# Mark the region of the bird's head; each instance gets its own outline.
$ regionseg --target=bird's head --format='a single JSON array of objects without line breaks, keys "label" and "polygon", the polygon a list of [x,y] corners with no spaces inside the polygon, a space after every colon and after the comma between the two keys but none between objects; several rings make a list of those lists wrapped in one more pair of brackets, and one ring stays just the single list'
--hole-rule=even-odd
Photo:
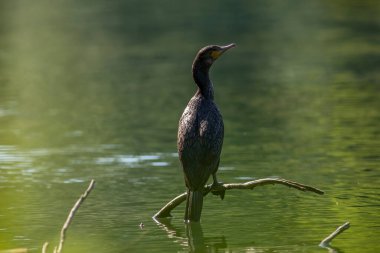
[{"label": "bird's head", "polygon": [[224,46],[212,45],[207,46],[201,49],[200,50],[196,56],[194,61],[193,64],[193,68],[197,65],[202,68],[204,68],[208,70],[215,61],[225,52],[229,49],[234,47],[237,46],[233,43]]}]

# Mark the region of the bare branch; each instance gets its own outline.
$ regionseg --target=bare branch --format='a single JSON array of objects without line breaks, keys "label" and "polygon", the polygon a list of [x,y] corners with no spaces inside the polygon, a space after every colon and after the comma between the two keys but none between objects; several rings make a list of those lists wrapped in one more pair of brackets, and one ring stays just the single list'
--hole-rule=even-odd
[{"label": "bare branch", "polygon": [[171,216],[170,212],[180,204],[186,200],[187,192],[184,192],[173,199],[169,202],[159,211],[152,217],[154,218],[158,218],[171,217]]},{"label": "bare branch", "polygon": [[73,219],[76,212],[79,208],[80,206],[87,197],[93,188],[94,188],[95,182],[94,180],[91,180],[90,184],[85,192],[80,197],[75,204],[71,210],[67,218],[67,219],[62,228],[61,233],[60,241],[58,247],[56,251],[57,253],[61,253],[66,235],[66,232],[69,226]]},{"label": "bare branch", "polygon": [[42,253],[46,253],[47,251],[47,250],[49,243],[47,242],[45,242],[42,249]]},{"label": "bare branch", "polygon": [[350,223],[348,222],[345,223],[337,228],[336,230],[327,237],[321,241],[322,242],[318,245],[321,247],[328,247],[331,241],[341,233],[350,227]]},{"label": "bare branch", "polygon": [[280,179],[272,178],[263,178],[265,179],[260,179],[243,183],[237,183],[223,184],[212,188],[211,190],[212,192],[217,191],[235,189],[252,189],[258,186],[261,186],[271,184],[280,184],[284,185],[303,191],[310,191],[319,194],[324,194],[324,192],[323,191],[313,187],[305,185],[292,181],[284,179],[278,178]]},{"label": "bare branch", "polygon": [[[289,180],[278,178],[280,179],[272,178],[263,178],[265,179],[260,179],[243,183],[235,183],[215,185],[209,185],[205,186],[204,191],[206,196],[211,190],[212,193],[217,195],[227,190],[238,189],[252,189],[256,187],[271,184],[280,184],[284,185],[303,191],[308,191],[323,195],[324,193],[323,191],[313,187],[295,182]],[[163,218],[171,216],[170,212],[180,204],[186,200],[186,192],[179,195],[166,204],[163,208],[154,215],[153,218]]]}]

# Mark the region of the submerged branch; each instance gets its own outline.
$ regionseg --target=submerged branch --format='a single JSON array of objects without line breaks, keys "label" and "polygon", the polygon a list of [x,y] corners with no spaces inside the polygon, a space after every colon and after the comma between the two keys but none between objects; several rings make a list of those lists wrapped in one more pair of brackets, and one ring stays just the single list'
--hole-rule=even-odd
[{"label": "submerged branch", "polygon": [[345,223],[337,228],[336,230],[327,237],[321,241],[322,242],[318,245],[321,247],[328,247],[331,241],[341,233],[350,227],[350,223],[348,222]]},{"label": "submerged branch", "polygon": [[[252,189],[258,186],[261,186],[269,184],[280,184],[284,185],[303,191],[308,191],[323,195],[324,193],[323,191],[313,187],[288,180],[279,178],[280,179],[272,178],[263,178],[265,179],[260,179],[243,183],[235,183],[215,185],[209,185],[205,186],[204,191],[206,196],[210,192],[216,195],[220,195],[223,191],[234,189]],[[186,192],[179,195],[166,204],[163,208],[154,215],[153,218],[163,218],[171,216],[170,212],[180,204],[186,200]]]},{"label": "submerged branch", "polygon": [[170,212],[180,204],[186,200],[187,192],[184,192],[173,199],[169,202],[159,211],[152,217],[154,218],[158,218],[171,217],[171,216]]}]

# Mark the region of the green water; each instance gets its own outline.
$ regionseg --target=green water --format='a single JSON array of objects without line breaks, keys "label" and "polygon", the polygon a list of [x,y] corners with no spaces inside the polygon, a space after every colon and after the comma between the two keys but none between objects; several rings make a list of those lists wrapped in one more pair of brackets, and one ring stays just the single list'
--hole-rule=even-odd
[{"label": "green water", "polygon": [[[379,1],[155,1],[142,0],[136,1],[10,1],[2,0],[0,4],[0,250],[26,248],[30,252],[40,252],[44,241],[56,246],[60,231],[70,209],[93,177],[97,181],[96,187],[77,213],[67,233],[64,252],[330,252],[317,246],[321,240],[346,221],[350,221],[351,228],[332,241],[336,252],[380,252],[380,98],[380,5]],[[184,191],[184,182],[176,151],[176,135],[178,119],[195,89],[189,68],[198,48],[211,43],[225,44],[235,42],[238,46],[224,55],[213,67],[211,75],[215,88],[215,96],[225,120],[225,138],[218,178],[225,182],[241,182],[264,177],[282,177],[315,186],[325,191],[323,196],[302,192],[279,185],[259,187],[252,191],[230,190],[223,201],[214,196],[206,196],[201,226],[186,227],[182,220],[184,207],[180,206],[173,211],[173,218],[158,224],[150,218],[168,201]]]}]

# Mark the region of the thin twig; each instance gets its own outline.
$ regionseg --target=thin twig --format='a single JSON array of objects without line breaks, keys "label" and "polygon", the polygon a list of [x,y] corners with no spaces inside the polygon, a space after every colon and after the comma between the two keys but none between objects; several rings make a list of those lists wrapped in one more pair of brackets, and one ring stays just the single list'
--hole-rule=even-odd
[{"label": "thin twig", "polygon": [[69,226],[73,219],[76,212],[79,208],[82,203],[87,197],[93,188],[94,188],[95,182],[96,181],[92,180],[91,181],[86,191],[82,194],[73,207],[70,212],[65,223],[64,224],[61,231],[60,241],[58,247],[56,251],[57,253],[61,253],[65,239],[66,235],[66,232]]},{"label": "thin twig", "polygon": [[345,223],[337,228],[336,230],[327,237],[321,241],[322,242],[318,245],[321,247],[328,247],[331,241],[341,233],[350,227],[350,223],[348,222]]},{"label": "thin twig", "polygon": [[42,253],[46,253],[47,251],[47,250],[49,243],[47,242],[45,242],[42,249]]},{"label": "thin twig", "polygon": [[[284,185],[303,191],[310,191],[319,194],[324,194],[323,191],[313,187],[295,182],[289,180],[278,178],[280,179],[272,178],[263,178],[265,179],[260,179],[243,183],[235,183],[215,185],[206,185],[204,191],[206,196],[210,191],[216,194],[227,190],[236,189],[252,189],[258,186],[261,186],[269,184],[280,184]],[[173,199],[169,202],[154,215],[153,218],[163,218],[171,216],[170,212],[180,204],[186,200],[186,192],[179,195]]]}]

